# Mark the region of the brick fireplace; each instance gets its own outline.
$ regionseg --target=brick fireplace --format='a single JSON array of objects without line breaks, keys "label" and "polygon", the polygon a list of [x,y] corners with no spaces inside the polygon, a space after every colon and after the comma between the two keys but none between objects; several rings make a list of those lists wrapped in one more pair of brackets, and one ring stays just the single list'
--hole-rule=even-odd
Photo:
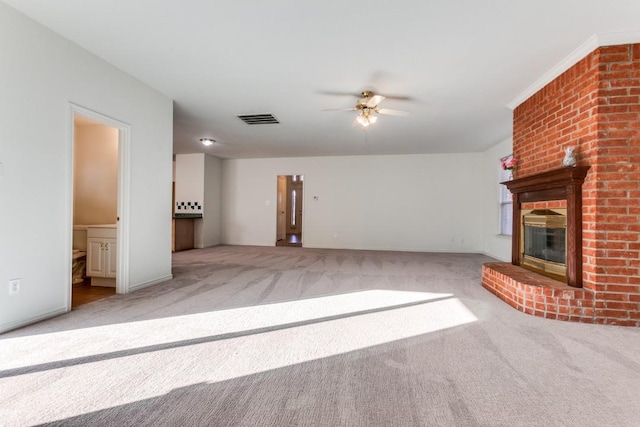
[{"label": "brick fireplace", "polygon": [[[491,263],[483,267],[483,286],[517,309],[529,314],[549,318],[590,323],[640,326],[640,43],[598,48],[521,104],[514,111],[513,152],[519,163],[514,174],[516,180],[546,174],[561,167],[565,147],[576,147],[579,167],[589,167],[582,189],[581,264],[581,288],[536,274],[511,263]],[[544,209],[567,208],[567,201],[555,199],[522,203],[522,209]]]}]

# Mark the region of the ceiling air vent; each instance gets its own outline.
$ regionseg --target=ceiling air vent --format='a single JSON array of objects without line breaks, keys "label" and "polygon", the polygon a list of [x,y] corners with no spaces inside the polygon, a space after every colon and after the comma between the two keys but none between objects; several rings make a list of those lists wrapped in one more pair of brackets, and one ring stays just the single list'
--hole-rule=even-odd
[{"label": "ceiling air vent", "polygon": [[236,116],[246,123],[250,125],[269,124],[275,124],[279,123],[276,117],[269,113],[263,114],[240,115]]}]

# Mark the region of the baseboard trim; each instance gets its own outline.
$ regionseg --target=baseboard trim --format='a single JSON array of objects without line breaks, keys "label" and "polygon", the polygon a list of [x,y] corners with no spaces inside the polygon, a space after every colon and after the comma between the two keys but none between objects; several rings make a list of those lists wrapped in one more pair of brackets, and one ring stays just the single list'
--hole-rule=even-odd
[{"label": "baseboard trim", "polygon": [[275,239],[274,241],[270,243],[260,242],[227,242],[221,243],[221,245],[232,246],[252,246],[271,247],[275,247]]},{"label": "baseboard trim", "polygon": [[[302,244],[302,248],[311,249],[324,249],[347,250],[374,251],[406,252],[429,253],[450,253],[473,254],[478,254],[480,251],[468,248],[452,249],[419,248],[377,247],[367,247],[363,246],[347,247],[340,247],[328,245],[316,244],[311,244],[303,242]],[[232,242],[226,242],[221,244],[223,246],[245,246],[268,247],[277,247],[275,243],[267,244],[262,243]]]},{"label": "baseboard trim", "polygon": [[211,243],[209,244],[197,245],[193,247],[197,249],[202,249],[212,247],[219,246],[222,244],[220,243]]},{"label": "baseboard trim", "polygon": [[129,287],[129,292],[133,292],[141,289],[159,284],[167,281],[173,279],[173,275],[171,274],[166,276],[165,276],[154,280],[145,282],[135,285]]},{"label": "baseboard trim", "polygon": [[481,253],[477,250],[469,249],[446,249],[424,248],[408,248],[386,247],[340,247],[325,245],[308,245],[303,242],[303,248],[310,249],[325,249],[344,250],[367,251],[376,251],[399,252],[422,253],[436,253],[453,254],[457,253],[464,254],[476,254]]},{"label": "baseboard trim", "polygon": [[496,255],[490,254],[489,253],[483,251],[481,254],[499,261],[504,262],[509,262],[512,260],[508,259],[504,259],[500,257],[494,256]]},{"label": "baseboard trim", "polygon": [[0,325],[0,334],[32,324],[54,317],[67,313],[68,311],[66,307],[63,307],[46,313],[25,319],[19,321],[6,323]]}]

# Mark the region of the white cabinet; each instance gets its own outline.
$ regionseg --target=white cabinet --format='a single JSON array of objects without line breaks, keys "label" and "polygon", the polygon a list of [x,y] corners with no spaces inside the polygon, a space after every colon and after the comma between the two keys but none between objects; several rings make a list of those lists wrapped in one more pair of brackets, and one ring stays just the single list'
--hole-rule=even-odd
[{"label": "white cabinet", "polygon": [[116,270],[117,260],[117,230],[115,226],[109,226],[93,227],[89,226],[87,230],[87,258],[86,273],[88,277],[91,277],[91,284],[97,286],[106,286],[115,287]]}]

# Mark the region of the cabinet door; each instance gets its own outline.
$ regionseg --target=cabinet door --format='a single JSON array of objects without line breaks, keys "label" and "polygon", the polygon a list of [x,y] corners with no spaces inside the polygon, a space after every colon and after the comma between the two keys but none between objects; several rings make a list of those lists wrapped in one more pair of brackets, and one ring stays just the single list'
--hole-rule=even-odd
[{"label": "cabinet door", "polygon": [[86,274],[90,277],[104,277],[105,273],[104,256],[103,244],[104,240],[102,239],[88,239],[87,244],[87,253]]},{"label": "cabinet door", "polygon": [[179,251],[194,248],[194,219],[182,219],[175,219],[175,251]]},{"label": "cabinet door", "polygon": [[117,245],[115,239],[105,239],[105,277],[112,278],[116,278],[117,254]]}]

